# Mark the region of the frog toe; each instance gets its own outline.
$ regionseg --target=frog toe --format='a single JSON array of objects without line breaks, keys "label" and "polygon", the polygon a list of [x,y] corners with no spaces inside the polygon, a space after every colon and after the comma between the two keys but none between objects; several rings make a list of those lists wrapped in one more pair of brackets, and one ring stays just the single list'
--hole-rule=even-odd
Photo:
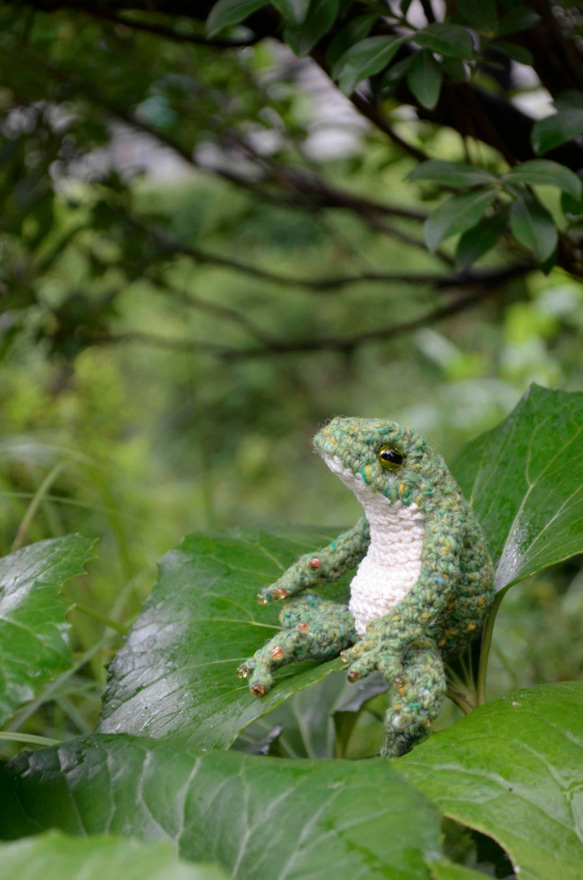
[{"label": "frog toe", "polygon": [[257,697],[262,697],[270,691],[273,685],[273,677],[268,669],[264,667],[260,669],[256,669],[251,677],[249,681],[249,689],[252,694]]},{"label": "frog toe", "polygon": [[283,600],[288,596],[288,592],[287,588],[275,584],[257,593],[256,597],[258,604],[265,605],[273,601]]},{"label": "frog toe", "polygon": [[237,667],[236,674],[239,679],[245,679],[249,678],[252,674],[256,666],[256,655],[247,659]]},{"label": "frog toe", "polygon": [[[366,677],[377,668],[377,658],[372,652],[368,652],[367,654],[356,659],[349,663],[347,677],[350,682],[354,682]],[[345,657],[348,652],[343,652],[342,658],[345,663]]]}]

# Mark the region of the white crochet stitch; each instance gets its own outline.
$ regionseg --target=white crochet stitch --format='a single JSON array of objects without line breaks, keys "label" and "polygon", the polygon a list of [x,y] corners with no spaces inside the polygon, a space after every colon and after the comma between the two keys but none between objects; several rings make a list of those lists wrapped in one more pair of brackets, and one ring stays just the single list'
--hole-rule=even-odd
[{"label": "white crochet stitch", "polygon": [[354,617],[358,636],[363,637],[369,622],[386,614],[406,595],[418,580],[421,570],[421,557],[424,533],[424,522],[423,515],[415,504],[406,505],[400,501],[392,503],[386,497],[370,490],[360,474],[355,474],[343,465],[337,456],[324,456],[325,463],[351,490],[363,506],[370,528],[371,539],[367,554],[362,560],[351,583],[351,596],[349,608]]}]

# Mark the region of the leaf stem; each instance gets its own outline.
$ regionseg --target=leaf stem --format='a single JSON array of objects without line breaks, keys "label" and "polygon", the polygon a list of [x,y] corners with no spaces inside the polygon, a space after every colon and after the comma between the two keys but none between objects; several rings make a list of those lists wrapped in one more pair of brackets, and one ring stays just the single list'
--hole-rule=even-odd
[{"label": "leaf stem", "polygon": [[454,689],[453,682],[447,687],[446,696],[456,704],[465,715],[469,715],[476,707],[468,697],[468,694],[461,690]]},{"label": "leaf stem", "polygon": [[26,536],[29,527],[40,505],[52,484],[63,470],[75,462],[69,461],[63,461],[54,466],[45,478],[33,498],[19,527],[18,531],[11,548],[11,553],[20,548]]},{"label": "leaf stem", "polygon": [[0,731],[0,740],[15,742],[19,742],[33,745],[46,746],[51,746],[60,745],[62,741],[36,735],[7,731]]},{"label": "leaf stem", "polygon": [[81,603],[75,602],[71,610],[76,610],[118,632],[123,635],[127,635],[129,628],[107,616]]},{"label": "leaf stem", "polygon": [[486,701],[486,694],[488,663],[492,641],[493,631],[497,614],[501,603],[508,587],[507,587],[497,593],[491,606],[482,637],[481,649],[476,692],[478,706],[483,705]]},{"label": "leaf stem", "polygon": [[114,637],[113,633],[109,633],[81,655],[74,665],[48,684],[35,699],[29,704],[12,720],[10,733],[16,732],[37,710],[41,706],[52,699],[62,685],[79,671],[90,659],[101,651]]}]

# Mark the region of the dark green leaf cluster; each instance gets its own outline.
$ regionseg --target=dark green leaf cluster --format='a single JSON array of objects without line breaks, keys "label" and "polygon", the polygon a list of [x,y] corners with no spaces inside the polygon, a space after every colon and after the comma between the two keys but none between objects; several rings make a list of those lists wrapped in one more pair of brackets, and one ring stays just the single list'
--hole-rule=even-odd
[{"label": "dark green leaf cluster", "polygon": [[448,198],[425,222],[425,239],[429,249],[434,250],[445,240],[459,233],[463,233],[457,246],[457,261],[460,268],[465,268],[490,250],[506,230],[508,221],[515,240],[544,264],[553,254],[558,242],[558,233],[553,217],[531,191],[530,187],[539,185],[557,188],[577,204],[582,198],[582,181],[575,173],[554,161],[534,159],[520,164],[503,175],[497,175],[467,164],[431,160],[421,164],[410,176],[410,180],[429,180],[448,188],[472,188],[472,192]]},{"label": "dark green leaf cluster", "polygon": [[[435,161],[473,168],[464,181],[449,171],[407,191],[412,201],[429,200],[454,187],[465,190],[439,206],[425,226],[425,240],[436,256],[426,255],[427,273],[420,281],[441,290],[476,280],[477,295],[456,301],[452,309],[470,308],[508,278],[557,265],[576,276],[583,274],[580,253],[583,201],[573,177],[581,174],[581,92],[575,60],[580,15],[576,8],[536,11],[520,0],[458,4],[447,11],[412,3],[367,4],[309,0],[226,0],[194,6],[178,15],[155,3],[142,12],[119,5],[113,11],[92,2],[76,9],[27,0],[30,16],[9,2],[0,11],[2,81],[13,85],[0,92],[0,120],[4,137],[0,152],[0,188],[3,198],[0,244],[0,287],[7,316],[0,324],[0,356],[14,350],[19,339],[32,337],[50,357],[72,360],[88,347],[129,341],[237,358],[323,350],[350,351],[381,338],[399,337],[417,324],[366,326],[351,335],[333,334],[324,308],[294,334],[255,320],[256,303],[215,310],[215,332],[187,338],[142,333],[127,302],[136,284],[210,314],[214,307],[184,288],[183,277],[196,278],[199,265],[241,275],[275,292],[282,287],[327,292],[368,282],[418,284],[418,274],[395,271],[395,254],[375,244],[390,239],[419,250],[425,247],[418,225],[425,221],[423,205],[395,203],[393,180],[413,158],[423,174]],[[269,218],[269,238],[288,245],[291,224],[309,242],[325,241],[333,252],[338,218],[346,218],[375,245],[371,272],[342,272],[313,270],[280,272],[235,241],[238,231],[269,210],[287,218],[282,234]],[[277,46],[275,40],[287,44],[297,56],[310,55],[330,80],[330,90],[339,85],[369,126],[349,160],[310,159],[311,137],[319,127],[297,73],[313,69]],[[206,174],[219,179],[232,206],[219,213],[215,195],[185,216],[174,193],[161,210],[145,193],[149,183],[140,159],[142,146],[149,170],[169,155],[181,163],[181,175],[200,182]],[[531,80],[546,89],[557,111],[537,122],[517,104],[530,87],[519,80],[517,63],[529,66]],[[494,276],[471,268],[480,259],[490,262]],[[426,312],[426,323],[444,316],[440,308]],[[135,161],[117,162],[117,157],[135,149]],[[449,239],[459,236],[454,260]],[[560,189],[560,203],[546,189]],[[353,239],[353,226],[340,234]]]},{"label": "dark green leaf cluster", "polygon": [[[286,22],[282,37],[298,55],[307,53],[321,40],[330,74],[347,96],[353,95],[362,82],[369,79],[377,98],[390,97],[401,103],[414,103],[422,113],[439,108],[442,89],[476,82],[485,73],[499,79],[511,70],[512,60],[531,67],[541,76],[539,62],[528,45],[541,52],[541,28],[550,24],[548,13],[543,23],[540,12],[523,3],[461,2],[441,21],[436,19],[430,3],[425,5],[426,25],[411,16],[411,3],[396,3],[356,16],[350,8],[322,0],[318,3],[274,4]],[[555,186],[563,191],[562,207],[567,220],[578,220],[583,214],[580,183],[574,178],[581,165],[568,167],[552,160],[546,164],[525,158],[524,154],[514,156],[510,173],[498,177],[499,186],[456,197],[440,207],[425,225],[425,241],[431,250],[450,237],[461,233],[457,251],[457,266],[463,270],[492,250],[508,227],[515,242],[547,272],[556,261],[560,222],[529,188],[533,186]],[[552,92],[557,113],[531,124],[530,143],[535,156],[552,152],[583,133],[583,92],[572,88],[562,91],[543,78],[543,83]],[[213,9],[208,21],[211,32],[245,19],[248,13],[239,0],[221,0]],[[465,186],[450,163],[430,161],[420,166],[417,179],[431,179],[445,187]],[[487,173],[475,168],[473,182],[466,166],[467,186],[492,183]],[[502,133],[491,141],[500,150],[506,133]],[[576,32],[578,14],[574,14],[572,34],[565,32],[566,41]],[[507,162],[513,150],[502,151]]]}]

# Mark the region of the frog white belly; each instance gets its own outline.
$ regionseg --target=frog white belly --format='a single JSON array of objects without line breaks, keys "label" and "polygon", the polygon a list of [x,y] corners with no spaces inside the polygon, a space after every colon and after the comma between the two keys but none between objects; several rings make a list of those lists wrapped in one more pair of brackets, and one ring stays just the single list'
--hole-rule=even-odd
[{"label": "frog white belly", "polygon": [[367,554],[361,562],[351,584],[351,596],[349,608],[355,619],[357,633],[361,637],[365,635],[366,627],[370,621],[386,614],[403,599],[418,580],[420,573],[424,531],[423,516],[415,504],[407,506],[400,502],[390,504],[379,497],[379,502],[372,511],[368,504],[365,509],[371,530],[371,543]]},{"label": "frog white belly", "polygon": [[354,617],[358,636],[363,637],[369,622],[386,614],[403,599],[418,580],[421,570],[421,561],[424,533],[424,518],[416,504],[405,505],[402,501],[391,503],[382,495],[371,490],[360,474],[355,474],[343,465],[338,457],[324,456],[325,463],[353,492],[363,506],[370,528],[371,541],[367,554],[361,562],[351,584],[351,596],[349,608]]}]

